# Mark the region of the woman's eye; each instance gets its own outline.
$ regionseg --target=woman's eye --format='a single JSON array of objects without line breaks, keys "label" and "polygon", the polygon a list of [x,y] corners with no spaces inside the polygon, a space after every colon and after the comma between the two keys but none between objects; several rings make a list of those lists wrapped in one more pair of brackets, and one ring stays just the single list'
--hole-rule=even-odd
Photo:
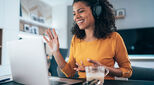
[{"label": "woman's eye", "polygon": [[79,13],[83,13],[84,11],[85,10],[81,10],[80,12],[79,10]]},{"label": "woman's eye", "polygon": [[75,16],[75,14],[72,15]]}]

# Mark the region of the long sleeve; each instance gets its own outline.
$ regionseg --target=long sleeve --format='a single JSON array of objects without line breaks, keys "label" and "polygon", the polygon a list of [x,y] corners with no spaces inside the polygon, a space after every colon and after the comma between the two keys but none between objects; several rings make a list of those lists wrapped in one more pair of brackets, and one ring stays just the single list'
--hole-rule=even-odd
[{"label": "long sleeve", "polygon": [[75,38],[74,37],[76,36],[73,36],[71,43],[70,49],[70,53],[68,62],[67,63],[63,69],[61,69],[64,74],[68,77],[73,77],[75,73],[75,70],[73,69],[76,65],[75,64],[76,62],[73,55],[74,53],[74,48],[75,48],[74,44]]},{"label": "long sleeve", "polygon": [[117,33],[116,38],[116,45],[115,49],[116,53],[115,54],[115,58],[122,72],[122,77],[124,77],[129,78],[132,74],[132,69],[128,56],[127,50],[125,46],[124,42],[121,36]]}]

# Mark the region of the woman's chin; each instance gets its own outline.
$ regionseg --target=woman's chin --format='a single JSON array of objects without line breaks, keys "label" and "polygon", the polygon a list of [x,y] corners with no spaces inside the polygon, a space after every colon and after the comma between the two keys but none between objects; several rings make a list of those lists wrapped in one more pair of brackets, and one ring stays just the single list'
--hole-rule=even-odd
[{"label": "woman's chin", "polygon": [[80,30],[84,30],[86,28],[82,27],[79,27]]},{"label": "woman's chin", "polygon": [[80,30],[86,30],[84,28],[80,28]]}]

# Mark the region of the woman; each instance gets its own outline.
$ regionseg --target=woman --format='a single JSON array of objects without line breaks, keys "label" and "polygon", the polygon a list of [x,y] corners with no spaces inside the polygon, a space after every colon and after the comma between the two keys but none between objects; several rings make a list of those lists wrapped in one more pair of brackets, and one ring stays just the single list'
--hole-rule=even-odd
[{"label": "woman", "polygon": [[[53,54],[58,65],[66,76],[69,77],[73,77],[75,73],[75,71],[78,71],[79,77],[80,78],[84,78],[86,77],[85,72],[85,66],[89,66],[93,65],[98,66],[105,66],[108,70],[109,68],[109,74],[104,78],[107,79],[114,79],[115,76],[120,77],[125,77],[127,78],[131,76],[132,72],[132,70],[130,62],[128,58],[128,54],[123,40],[120,35],[116,32],[115,21],[115,19],[112,10],[112,5],[106,0],[98,0],[100,1],[94,0],[74,0],[73,5],[74,22],[75,22],[72,32],[74,35],[71,42],[70,53],[68,62],[66,62],[59,51],[59,44],[58,37],[55,31],[55,29],[53,29],[53,33],[49,30],[48,29],[47,34],[49,38],[49,41],[45,36],[44,38],[50,47]],[[116,62],[117,62],[119,66],[119,68],[114,68],[115,61]],[[100,8],[101,6],[101,10],[100,12]]]}]

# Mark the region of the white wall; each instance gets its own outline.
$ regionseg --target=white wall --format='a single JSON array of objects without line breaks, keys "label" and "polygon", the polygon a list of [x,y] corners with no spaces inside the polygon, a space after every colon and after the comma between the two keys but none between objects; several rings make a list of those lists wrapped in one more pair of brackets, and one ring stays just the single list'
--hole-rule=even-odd
[{"label": "white wall", "polygon": [[0,28],[3,28],[4,23],[3,25],[4,16],[3,18],[4,14],[4,8],[3,10],[4,6],[4,3],[3,5],[4,0],[0,0]]},{"label": "white wall", "polygon": [[116,8],[114,9],[125,8],[126,10],[126,17],[123,19],[118,19],[116,24],[119,30],[120,29],[125,29],[130,28],[128,29],[137,28],[150,27],[154,27],[154,18],[153,20],[154,13],[154,9],[153,11],[154,5],[153,6],[154,0],[110,0],[113,5]]},{"label": "white wall", "polygon": [[68,33],[67,35],[68,31],[67,33],[68,29],[67,31],[68,27],[67,29],[68,26],[66,25],[70,24],[66,22],[68,21],[67,18],[68,20],[67,11],[67,6],[72,4],[72,1],[68,1],[70,2],[65,2],[61,4],[59,4],[52,6],[52,18],[53,16],[52,21],[52,26],[56,28],[58,32],[59,40],[60,44],[60,48],[68,48],[68,43],[67,39],[68,41],[67,37],[68,39]]},{"label": "white wall", "polygon": [[52,9],[53,9],[52,12],[52,25],[56,30],[57,28],[57,33],[59,38],[60,48],[67,48],[68,47],[67,44],[67,8],[65,4],[60,4],[62,5],[53,6]]},{"label": "white wall", "polygon": [[[2,65],[0,65],[0,76],[11,74],[9,59],[9,57],[7,53],[7,49],[6,42],[9,41],[16,39],[17,39],[17,34],[19,31],[18,32],[19,28],[19,0],[1,0],[0,2],[3,2],[0,4],[4,4],[2,6],[2,8],[0,8],[0,13],[4,13],[4,14],[0,16],[0,17],[4,17],[2,18],[3,28],[3,38],[2,42],[3,40],[2,45]],[[17,49],[16,47],[15,49]],[[2,9],[4,10],[1,10]]]}]

